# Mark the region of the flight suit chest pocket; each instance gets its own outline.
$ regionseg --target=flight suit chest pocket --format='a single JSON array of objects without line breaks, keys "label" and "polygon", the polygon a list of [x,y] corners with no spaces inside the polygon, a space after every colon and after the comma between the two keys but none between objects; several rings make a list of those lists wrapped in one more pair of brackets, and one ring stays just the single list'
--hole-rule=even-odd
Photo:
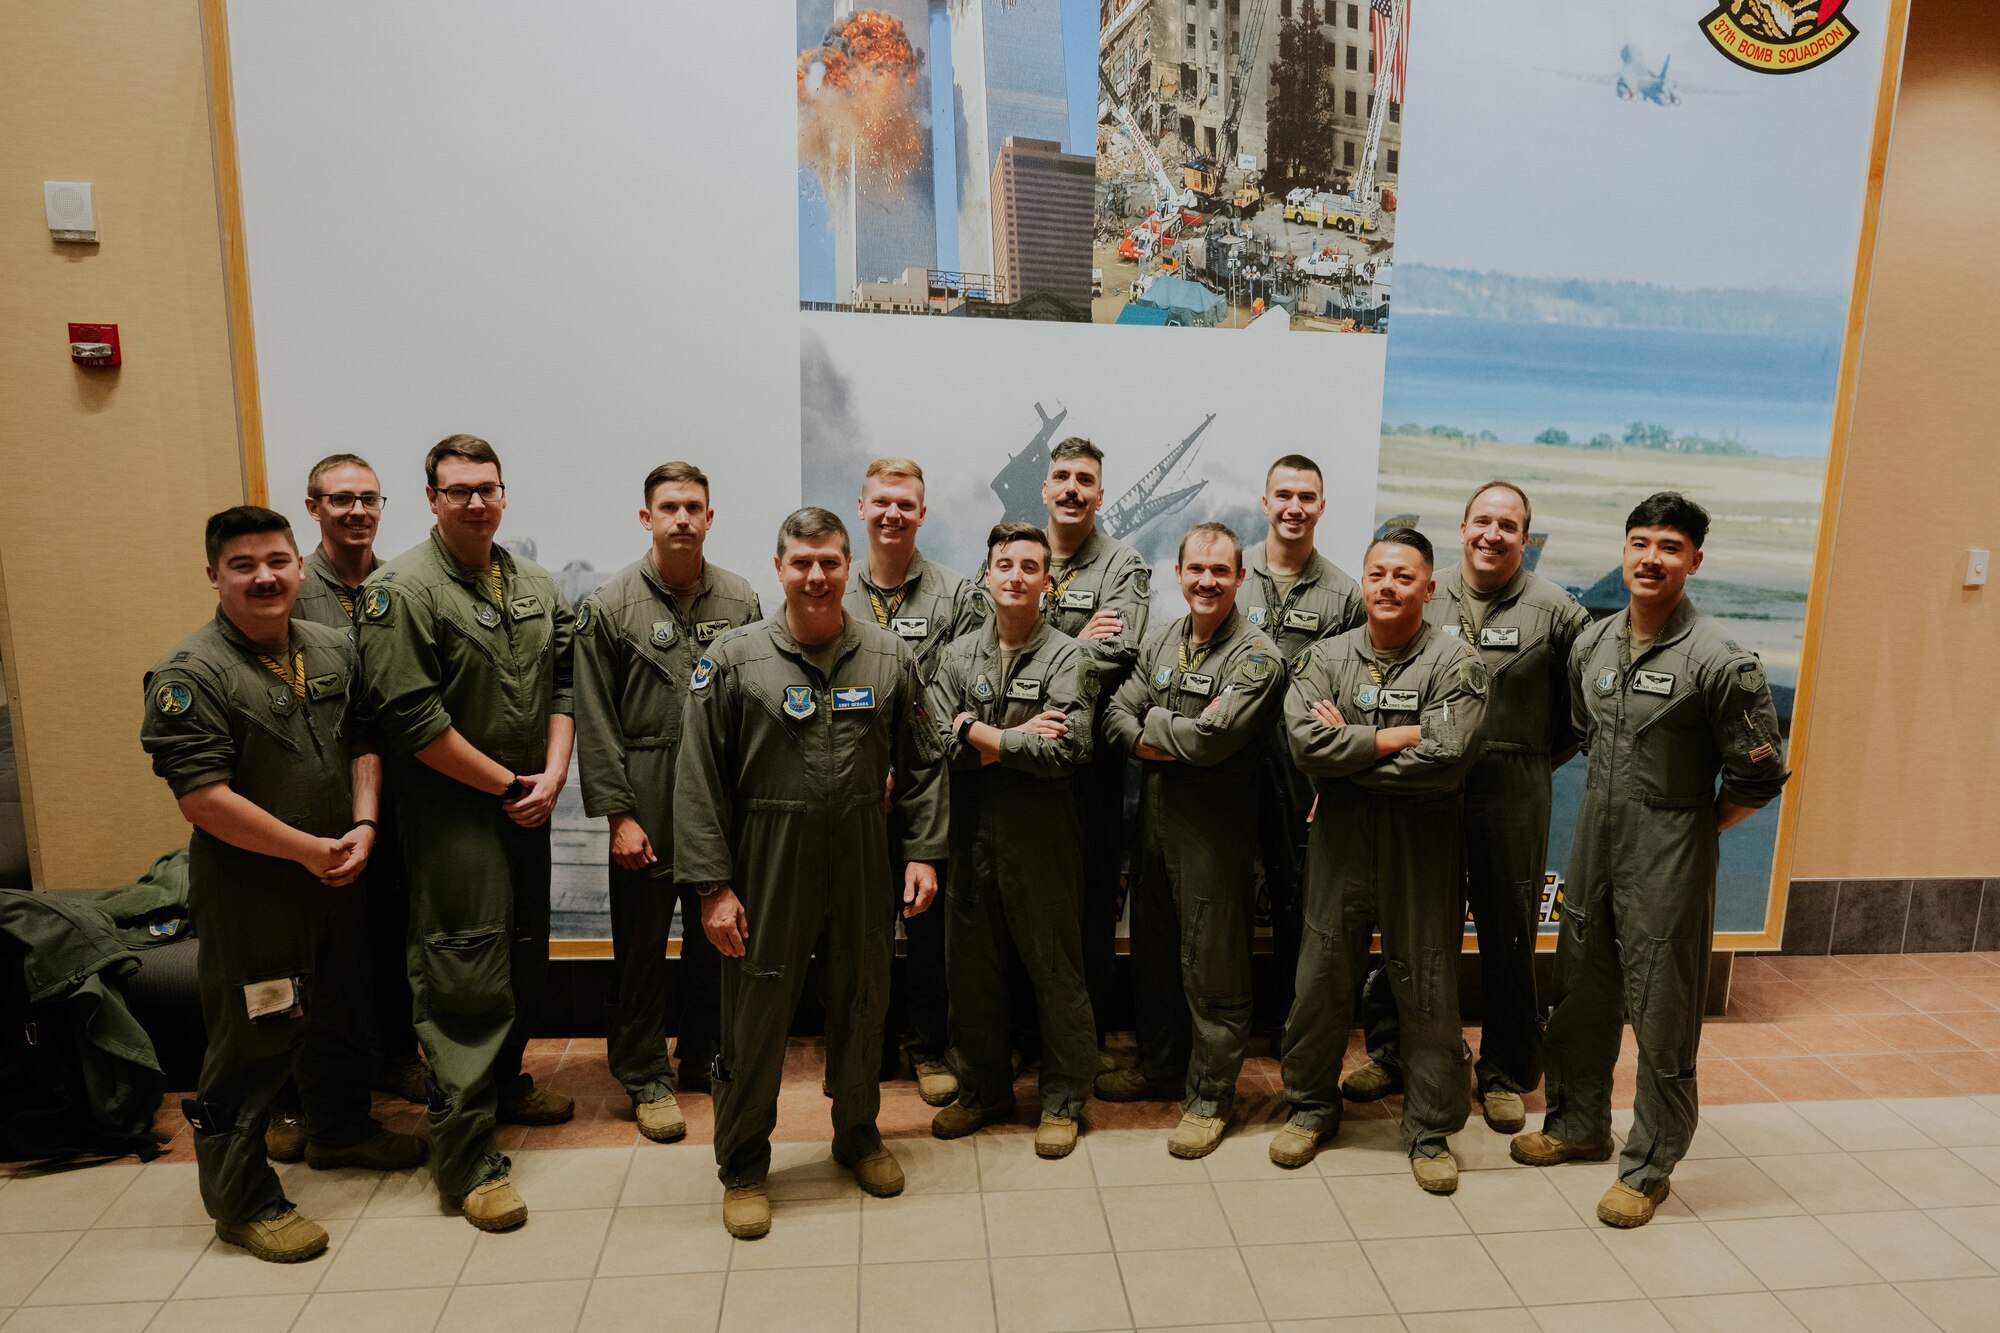
[{"label": "flight suit chest pocket", "polygon": [[1635,736],[1664,727],[1678,731],[1699,719],[1701,710],[1689,705],[1700,697],[1691,680],[1683,674],[1652,671],[1641,668],[1633,671],[1626,697],[1626,714]]}]

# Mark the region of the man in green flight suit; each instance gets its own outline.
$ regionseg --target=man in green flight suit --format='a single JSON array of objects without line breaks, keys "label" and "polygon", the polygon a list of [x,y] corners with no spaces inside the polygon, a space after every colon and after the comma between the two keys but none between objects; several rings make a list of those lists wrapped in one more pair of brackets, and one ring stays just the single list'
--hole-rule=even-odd
[{"label": "man in green flight suit", "polygon": [[1311,834],[1303,944],[1294,1000],[1281,1047],[1282,1082],[1292,1115],[1269,1147],[1274,1163],[1302,1167],[1337,1129],[1343,1111],[1338,1082],[1359,980],[1367,964],[1373,930],[1380,929],[1384,963],[1402,1019],[1407,1093],[1401,1129],[1417,1184],[1435,1194],[1455,1191],[1458,1172],[1446,1139],[1463,1127],[1470,1107],[1455,977],[1463,934],[1462,786],[1478,755],[1487,687],[1485,668],[1470,648],[1425,622],[1424,610],[1434,593],[1431,544],[1417,531],[1398,527],[1375,539],[1364,554],[1362,585],[1367,624],[1311,646],[1293,670],[1283,716],[1294,760],[1319,793]]},{"label": "man in green flight suit", "polygon": [[[1274,640],[1285,664],[1294,663],[1311,643],[1343,633],[1366,620],[1355,580],[1316,550],[1316,528],[1328,504],[1320,466],[1304,455],[1287,454],[1270,465],[1261,505],[1268,522],[1266,539],[1243,554],[1247,575],[1238,593],[1237,607],[1250,623]],[[1260,744],[1258,836],[1272,923],[1273,959],[1279,1014],[1289,1011],[1299,952],[1307,827],[1313,798],[1312,783],[1293,766],[1283,727],[1273,726]]]},{"label": "man in green flight suit", "polygon": [[[376,1088],[420,1104],[428,1100],[428,1074],[419,1058],[406,961],[408,898],[401,865],[390,794],[384,791],[380,833],[365,877],[369,927],[369,1038]],[[294,616],[354,633],[362,584],[379,565],[373,549],[386,499],[374,468],[358,455],[343,453],[322,458],[309,472],[305,504],[321,533],[321,541],[307,557]]]},{"label": "man in green flight suit", "polygon": [[632,1098],[641,1134],[660,1143],[681,1138],[687,1130],[666,1053],[666,953],[677,899],[682,913],[682,943],[677,969],[680,1024],[676,1052],[680,1090],[705,1090],[719,1042],[720,958],[701,927],[698,895],[673,883],[673,783],[688,681],[696,661],[725,631],[761,619],[759,600],[746,580],[705,560],[705,540],[713,520],[708,478],[692,464],[675,461],[656,466],[645,478],[641,521],[651,536],[651,551],[607,581],[578,611],[575,629],[575,694],[577,746],[586,815],[608,818],[611,836],[609,878],[615,981],[607,1006],[608,1066]]},{"label": "man in green flight suit", "polygon": [[520,1064],[547,973],[551,867],[549,820],[566,779],[574,734],[571,713],[572,611],[547,572],[494,542],[506,504],[500,461],[489,443],[472,435],[453,435],[432,448],[426,458],[427,498],[437,522],[427,540],[384,565],[363,588],[358,642],[368,694],[391,752],[390,785],[396,791],[411,904],[408,961],[418,1033],[431,1070],[432,1173],[443,1196],[479,1230],[520,1226],[528,1214],[494,1138],[495,1119],[524,1124],[557,1123],[573,1114],[570,1098],[535,1086]]},{"label": "man in green flight suit", "polygon": [[371,1117],[361,1015],[365,990],[364,902],[355,886],[374,849],[381,760],[365,734],[354,646],[345,632],[291,619],[302,570],[288,521],[270,509],[242,505],[214,515],[206,527],[207,575],[218,596],[217,615],[147,674],[142,743],[193,828],[189,846],[189,900],[200,921],[199,986],[208,1041],[196,1096],[182,1104],[195,1138],[200,1190],[219,1237],[271,1262],[297,1262],[325,1251],[328,1233],[296,1211],[264,1155],[265,1122],[274,1096],[296,1070],[310,1166],[397,1169],[417,1165],[426,1151],[420,1139],[383,1130]]},{"label": "man in green flight suit", "polygon": [[[701,888],[704,927],[722,955],[722,1048],[716,1064],[715,1151],[725,1191],[723,1224],[737,1238],[764,1236],[771,1225],[766,1186],[787,1035],[815,946],[823,937],[820,996],[826,1011],[827,1088],[832,1098],[833,1155],[868,1193],[884,1198],[902,1191],[903,1172],[878,1135],[879,1069],[896,905],[882,889],[893,861],[906,864],[902,904],[906,918],[926,911],[937,890],[935,864],[947,854],[945,749],[907,646],[874,623],[843,614],[851,554],[845,525],[824,508],[803,508],[780,525],[775,564],[786,596],[783,615],[733,631],[714,644],[693,670],[675,785],[675,879]],[[884,800],[892,767],[897,777],[891,801]]]},{"label": "man in green flight suit", "polygon": [[[1483,1018],[1475,1077],[1486,1125],[1495,1132],[1518,1133],[1526,1124],[1522,1097],[1541,1083],[1541,1019],[1533,971],[1540,911],[1547,871],[1553,770],[1575,754],[1567,678],[1569,650],[1589,616],[1567,591],[1524,567],[1532,512],[1527,493],[1508,481],[1491,481],[1470,496],[1461,523],[1462,554],[1459,567],[1444,574],[1425,618],[1444,632],[1474,647],[1489,672],[1484,748],[1465,785],[1466,893],[1478,934]],[[1342,1090],[1350,1100],[1369,1100],[1401,1088],[1395,1012],[1384,973],[1372,973],[1363,991],[1371,1063],[1347,1078]]]},{"label": "man in green flight suit", "polygon": [[1180,1080],[1185,1086],[1183,1118],[1167,1142],[1173,1156],[1192,1159],[1214,1152],[1225,1132],[1249,1035],[1256,842],[1245,833],[1257,827],[1259,750],[1282,702],[1286,675],[1275,644],[1235,610],[1244,572],[1239,538],[1225,525],[1208,521],[1192,528],[1181,541],[1175,570],[1190,614],[1147,634],[1136,665],[1104,714],[1104,742],[1146,763],[1141,862],[1133,894],[1132,955],[1136,990],[1144,998],[1181,991],[1182,1004],[1143,1005],[1138,1009],[1139,1073],[1149,1084]]},{"label": "man in green flight suit", "polygon": [[1041,1040],[1039,1089],[1043,1108],[1035,1139],[1038,1156],[1066,1157],[1076,1144],[1080,1113],[1097,1067],[1095,1032],[1083,978],[1077,902],[1081,878],[1081,851],[1069,778],[1092,750],[1091,719],[1098,688],[1090,658],[1075,641],[1040,622],[1040,598],[1047,585],[1049,551],[1045,534],[1027,523],[1002,523],[990,530],[984,580],[993,618],[946,649],[929,684],[932,713],[948,727],[952,817],[946,893],[952,1056],[961,1073],[958,1098],[935,1116],[931,1132],[940,1139],[958,1138],[1013,1114],[1015,1102],[1008,1038],[1009,947],[1018,952],[1035,993]]},{"label": "man in green flight suit", "polygon": [[1547,1110],[1541,1131],[1520,1135],[1510,1147],[1515,1161],[1538,1166],[1611,1156],[1611,1091],[1624,1017],[1628,1014],[1639,1052],[1633,1124],[1619,1159],[1618,1177],[1598,1204],[1598,1219],[1616,1228],[1644,1225],[1669,1193],[1669,1176],[1688,1148],[1698,1120],[1696,1069],[1713,926],[1719,835],[1777,797],[1789,775],[1775,707],[1761,664],[1686,598],[1686,580],[1699,569],[1710,515],[1675,492],[1659,492],[1641,502],[1627,518],[1622,573],[1631,598],[1626,612],[1594,623],[1579,636],[1570,656],[1569,681],[1574,727],[1590,764],[1567,871],[1556,963],[1557,1002],[1546,1031]]},{"label": "man in green flight suit", "polygon": [[[917,549],[917,537],[927,514],[922,467],[909,458],[883,457],[868,464],[856,510],[867,540],[867,558],[854,569],[843,598],[846,615],[871,620],[909,646],[921,679],[928,685],[947,645],[985,619],[986,604],[969,579],[942,564],[926,560]],[[884,1044],[885,1067],[895,1065],[899,1037],[908,1052],[921,1099],[933,1106],[949,1105],[958,1092],[957,1079],[946,1058],[949,1042],[944,911],[906,918],[905,999],[902,1015],[891,1009]],[[887,892],[893,897],[901,891],[901,867],[894,867]]]},{"label": "man in green flight suit", "polygon": [[[1145,634],[1150,605],[1150,569],[1136,550],[1098,530],[1096,519],[1104,497],[1102,450],[1088,439],[1071,436],[1053,446],[1042,493],[1048,517],[1045,533],[1051,545],[1050,585],[1043,597],[1043,620],[1053,628],[1080,642],[1093,663],[1100,685],[1093,731],[1100,726],[1104,707],[1130,670]],[[1083,837],[1083,879],[1080,912],[1085,977],[1100,1035],[1109,1016],[1120,889],[1127,757],[1107,747],[1094,745],[1092,760],[1076,769],[1071,780],[1078,825]],[[1148,1093],[1131,1070],[1115,1070],[1099,1075],[1097,1094],[1115,1100],[1133,1100]]]}]

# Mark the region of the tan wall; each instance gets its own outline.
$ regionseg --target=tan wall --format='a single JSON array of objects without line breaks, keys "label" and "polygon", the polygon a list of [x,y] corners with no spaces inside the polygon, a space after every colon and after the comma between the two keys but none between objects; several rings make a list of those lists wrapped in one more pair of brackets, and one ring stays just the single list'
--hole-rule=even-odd
[{"label": "tan wall", "polygon": [[1960,589],[1968,547],[2000,548],[2000,254],[1993,242],[2000,215],[2000,13],[1988,6],[1913,0],[1900,98],[1893,127],[1833,560],[1811,734],[1807,739],[1794,878],[2000,875],[2000,587]]},{"label": "tan wall", "polygon": [[[118,883],[134,877],[157,852],[185,841],[186,827],[137,748],[142,672],[214,608],[201,569],[200,523],[207,514],[243,499],[199,5],[193,0],[116,7],[11,5],[0,80],[0,486],[0,597],[10,638],[0,646],[7,667],[36,884],[47,887]],[[48,237],[40,182],[46,179],[93,181],[101,245],[58,245]],[[84,371],[68,361],[66,320],[117,322],[126,363],[116,371]]]}]

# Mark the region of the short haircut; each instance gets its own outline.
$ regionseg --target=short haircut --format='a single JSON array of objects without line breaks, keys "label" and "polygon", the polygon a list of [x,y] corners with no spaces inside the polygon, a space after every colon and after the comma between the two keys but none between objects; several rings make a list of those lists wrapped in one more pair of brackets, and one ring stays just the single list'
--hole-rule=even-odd
[{"label": "short haircut", "polygon": [[1701,549],[1710,523],[1710,515],[1703,507],[1678,492],[1662,491],[1649,496],[1631,511],[1626,520],[1625,529],[1627,533],[1639,527],[1664,527],[1679,530],[1687,536],[1697,550]]},{"label": "short haircut", "polygon": [[1064,460],[1089,459],[1102,471],[1104,452],[1088,439],[1080,436],[1070,436],[1059,442],[1050,451],[1050,463]]},{"label": "short haircut", "polygon": [[1184,560],[1189,543],[1198,538],[1217,538],[1226,541],[1234,551],[1235,564],[1238,569],[1242,568],[1242,546],[1239,536],[1225,524],[1214,520],[1200,523],[1189,529],[1182,539],[1177,552],[1177,564]]},{"label": "short haircut", "polygon": [[205,530],[205,548],[208,565],[212,568],[219,564],[224,546],[234,538],[273,532],[282,533],[296,553],[297,545],[290,522],[284,515],[268,508],[241,504],[216,513],[207,520]]},{"label": "short haircut", "polygon": [[1481,485],[1468,498],[1462,516],[1462,521],[1469,519],[1470,509],[1481,496],[1492,489],[1504,489],[1512,492],[1520,499],[1524,512],[1524,529],[1532,523],[1532,504],[1526,492],[1518,485],[1510,481],[1496,478]]},{"label": "short haircut", "polygon": [[475,463],[491,463],[496,469],[496,475],[500,474],[501,466],[499,457],[491,445],[482,438],[468,434],[454,434],[440,441],[430,449],[425,458],[425,472],[428,486],[436,489],[438,465],[442,459],[456,457]]},{"label": "short haircut", "polygon": [[1268,493],[1272,475],[1281,468],[1312,472],[1319,480],[1324,490],[1324,475],[1318,464],[1304,455],[1295,453],[1285,455],[1277,459],[1267,470],[1265,488]]},{"label": "short haircut", "polygon": [[847,528],[839,517],[827,509],[815,506],[805,506],[794,511],[782,521],[778,534],[776,553],[781,559],[785,554],[787,545],[790,540],[810,541],[838,533],[843,554],[851,558],[851,548]]},{"label": "short haircut", "polygon": [[990,560],[992,552],[1004,545],[1019,542],[1029,542],[1037,544],[1043,548],[1045,566],[1052,560],[1052,549],[1045,533],[1040,527],[1024,522],[1007,522],[1003,521],[989,530],[986,549]]},{"label": "short haircut", "polygon": [[375,469],[363,458],[353,453],[336,453],[321,459],[310,470],[307,483],[307,494],[316,499],[321,495],[320,481],[327,472],[343,466],[358,466],[375,474]]},{"label": "short haircut", "polygon": [[864,475],[864,488],[867,480],[879,476],[902,476],[916,480],[922,492],[926,487],[924,474],[920,465],[912,459],[898,456],[887,456],[874,459],[869,463]]},{"label": "short haircut", "polygon": [[1372,540],[1364,552],[1364,567],[1375,548],[1384,545],[1401,545],[1416,550],[1423,558],[1428,567],[1434,568],[1435,563],[1433,547],[1429,540],[1416,529],[1408,527],[1398,527],[1387,530]]},{"label": "short haircut", "polygon": [[669,461],[653,468],[647,475],[644,482],[644,495],[646,506],[651,506],[655,492],[659,486],[666,484],[690,484],[700,486],[706,501],[710,494],[709,480],[699,468],[685,461]]}]

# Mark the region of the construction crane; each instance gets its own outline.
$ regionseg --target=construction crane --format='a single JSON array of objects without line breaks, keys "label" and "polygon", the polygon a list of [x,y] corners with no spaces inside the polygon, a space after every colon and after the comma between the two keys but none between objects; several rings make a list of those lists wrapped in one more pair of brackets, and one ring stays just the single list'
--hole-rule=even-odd
[{"label": "construction crane", "polygon": [[1375,52],[1375,89],[1367,134],[1362,155],[1361,173],[1354,190],[1354,198],[1364,217],[1372,222],[1379,208],[1378,193],[1375,184],[1376,163],[1390,99],[1394,69],[1400,54],[1399,49],[1409,0],[1388,0],[1391,10],[1387,23],[1380,25],[1383,36],[1382,44]]},{"label": "construction crane", "polygon": [[1098,520],[1108,533],[1121,538],[1134,532],[1152,519],[1185,505],[1206,485],[1205,481],[1163,495],[1159,490],[1174,471],[1197,450],[1197,442],[1217,415],[1211,412],[1192,432],[1157,462],[1116,501],[1105,507]]},{"label": "construction crane", "polygon": [[1174,185],[1154,147],[1124,104],[1101,61],[1099,66],[1100,86],[1112,114],[1124,133],[1139,150],[1152,181],[1155,197],[1155,215],[1163,220],[1176,214],[1178,208],[1195,206],[1195,195],[1184,186]]},{"label": "construction crane", "polygon": [[1234,163],[1242,112],[1251,78],[1269,0],[1250,0],[1237,49],[1236,71],[1233,80],[1230,107],[1222,128],[1221,166],[1225,172]]}]

